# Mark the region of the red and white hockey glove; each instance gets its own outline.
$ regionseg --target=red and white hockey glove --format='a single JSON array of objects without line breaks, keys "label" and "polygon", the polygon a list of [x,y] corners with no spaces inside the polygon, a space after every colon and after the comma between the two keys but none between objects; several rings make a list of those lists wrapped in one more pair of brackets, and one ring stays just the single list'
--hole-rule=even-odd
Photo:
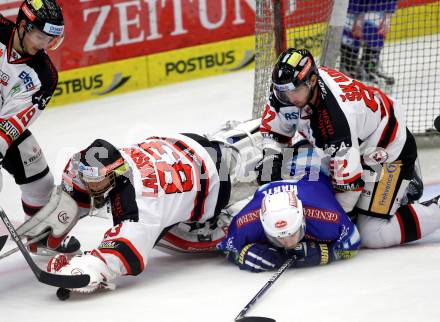
[{"label": "red and white hockey glove", "polygon": [[93,250],[83,255],[76,255],[69,260],[68,256],[61,254],[55,256],[48,261],[47,270],[48,272],[63,275],[77,275],[88,274],[90,277],[90,283],[85,287],[70,290],[81,293],[91,293],[99,289],[108,289],[112,290],[115,289],[115,285],[111,283],[118,275],[109,268],[105,260],[99,250],[93,248]]}]

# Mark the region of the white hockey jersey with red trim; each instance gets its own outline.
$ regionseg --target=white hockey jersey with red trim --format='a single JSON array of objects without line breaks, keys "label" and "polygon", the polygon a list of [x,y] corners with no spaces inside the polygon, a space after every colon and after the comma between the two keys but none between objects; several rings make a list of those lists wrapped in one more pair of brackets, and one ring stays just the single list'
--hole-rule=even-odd
[{"label": "white hockey jersey with red trim", "polygon": [[177,135],[172,138],[150,138],[139,144],[120,150],[124,158],[133,170],[133,181],[137,197],[139,212],[162,216],[161,222],[166,226],[182,221],[190,220],[203,222],[213,216],[220,184],[219,177],[215,164],[207,150],[194,140],[184,135]]},{"label": "white hockey jersey with red trim", "polygon": [[54,92],[58,81],[58,74],[54,66],[45,52],[41,51],[34,56],[25,56],[21,57],[19,53],[14,50],[12,45],[15,31],[14,24],[0,15],[0,153],[4,156],[11,143],[21,135],[38,117],[44,109]]},{"label": "white hockey jersey with red trim", "polygon": [[[399,102],[387,96],[377,88],[368,86],[347,76],[341,72],[325,67],[320,67],[319,72],[318,84],[320,91],[316,105],[303,107],[297,120],[288,119],[282,114],[283,109],[293,108],[282,106],[272,94],[262,120],[262,125],[260,129],[265,137],[264,146],[270,146],[269,140],[274,136],[285,136],[284,143],[288,142],[293,136],[296,130],[312,144],[316,147],[320,156],[329,158],[329,167],[335,189],[339,192],[361,192],[363,185],[362,176],[363,172],[362,163],[373,164],[391,162],[397,159],[401,152],[406,140],[406,127],[404,111]],[[350,204],[354,207],[355,197]]]},{"label": "white hockey jersey with red trim", "polygon": [[[216,166],[207,150],[194,140],[184,135],[177,135],[172,138],[158,137],[148,138],[142,143],[119,149],[124,159],[129,165],[132,170],[131,174],[125,179],[117,181],[117,185],[110,193],[110,198],[114,227],[105,233],[103,241],[99,247],[111,269],[120,275],[136,275],[143,271],[149,255],[156,241],[165,228],[183,221],[195,221],[204,222],[214,216],[220,185],[220,181]],[[79,177],[72,161],[68,163],[63,178],[64,187],[78,203],[84,214],[90,206],[90,197]]]}]

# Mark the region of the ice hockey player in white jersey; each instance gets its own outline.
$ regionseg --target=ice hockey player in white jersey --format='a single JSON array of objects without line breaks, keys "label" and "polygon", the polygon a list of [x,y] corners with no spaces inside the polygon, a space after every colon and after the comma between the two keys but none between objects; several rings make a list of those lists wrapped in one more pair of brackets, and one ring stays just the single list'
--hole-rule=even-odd
[{"label": "ice hockey player in white jersey", "polygon": [[[42,113],[52,96],[58,81],[58,73],[46,52],[47,49],[55,49],[60,43],[64,34],[64,22],[61,9],[55,0],[42,0],[34,1],[26,0],[21,4],[15,24],[4,17],[0,15],[0,165],[14,177],[15,181],[20,187],[22,194],[21,198],[24,211],[27,219],[32,216],[48,203],[54,187],[54,180],[38,142],[28,128]],[[73,251],[79,248],[78,241],[69,238],[70,245],[66,244],[58,248],[65,236],[50,236],[37,244],[33,244],[30,249],[35,252],[49,248],[64,251]],[[0,188],[2,179],[0,171]]]},{"label": "ice hockey player in white jersey", "polygon": [[406,126],[404,110],[398,101],[387,96],[380,89],[368,86],[336,70],[325,67],[317,68],[312,55],[306,49],[298,50],[289,48],[280,55],[273,70],[270,97],[263,114],[260,130],[263,134],[264,158],[256,165],[260,182],[264,182],[281,179],[283,164],[291,159],[290,150],[286,149],[296,132],[308,141],[328,167],[337,199],[345,211],[357,218],[357,223],[364,246],[374,248],[391,246],[419,239],[440,227],[440,210],[434,199],[429,206],[412,202],[420,197],[423,189],[421,181],[416,177],[415,164],[417,157],[417,150],[414,138]]},{"label": "ice hockey player in white jersey", "polygon": [[[66,167],[63,177],[63,187],[79,205],[81,216],[89,214],[90,208],[100,208],[106,205],[111,211],[114,227],[104,233],[102,241],[96,248],[84,255],[74,257],[69,260],[65,255],[56,255],[48,264],[48,270],[64,274],[74,274],[76,270],[91,275],[91,282],[87,287],[74,290],[80,292],[91,292],[99,288],[106,288],[112,280],[123,275],[138,275],[144,270],[150,253],[158,240],[174,225],[181,222],[204,223],[208,221],[214,222],[215,218],[230,201],[234,172],[228,149],[227,143],[217,142],[195,134],[183,134],[170,137],[151,137],[138,144],[119,149],[103,139],[95,140],[90,146],[73,156]],[[213,247],[226,236],[226,231],[220,229],[220,233],[210,243]],[[168,242],[176,242],[178,249],[185,246],[171,238]],[[255,161],[249,169],[254,169]]]}]

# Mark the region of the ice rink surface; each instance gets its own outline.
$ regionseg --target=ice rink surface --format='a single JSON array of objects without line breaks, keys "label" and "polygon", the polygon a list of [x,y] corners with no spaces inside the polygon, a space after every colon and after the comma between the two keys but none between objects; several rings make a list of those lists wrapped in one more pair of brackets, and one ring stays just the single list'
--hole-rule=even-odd
[{"label": "ice rink surface", "polygon": [[[59,301],[54,294],[57,289],[38,283],[21,255],[16,254],[0,261],[0,322],[46,322],[51,321],[74,322],[102,321],[157,322],[200,322],[205,321],[222,322],[231,321],[274,273],[255,274],[242,271],[218,255],[171,255],[154,250],[144,272],[136,277],[123,277],[117,280],[117,290],[90,295],[74,295],[66,302]],[[332,322],[363,322],[382,321],[387,322],[440,321],[440,230],[424,240],[409,245],[380,250],[361,250],[355,258],[321,267],[287,271],[250,311],[249,315],[269,316],[280,322]],[[99,137],[121,146],[135,142],[147,136],[179,132],[208,133],[229,119],[244,120],[250,118],[251,110],[253,75],[251,71],[241,72],[158,88],[47,110],[31,128],[42,147],[57,183],[60,182],[63,167],[71,154],[83,148]],[[438,149],[419,151],[427,196],[440,193],[440,153]],[[74,228],[73,233],[82,242],[84,250],[96,247],[106,229],[112,225],[110,219],[86,218]],[[20,193],[10,177],[4,172],[4,183],[0,201],[9,216],[16,224],[21,222],[23,215],[20,203]],[[12,248],[14,244],[9,240],[4,249]],[[46,260],[38,258],[38,263],[45,267]],[[5,234],[4,226],[0,223],[0,233]]]}]

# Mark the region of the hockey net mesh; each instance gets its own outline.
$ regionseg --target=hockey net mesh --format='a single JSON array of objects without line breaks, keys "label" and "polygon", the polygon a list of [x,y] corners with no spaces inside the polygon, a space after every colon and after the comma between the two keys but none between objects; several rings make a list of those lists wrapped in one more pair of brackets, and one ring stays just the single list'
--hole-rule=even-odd
[{"label": "hockey net mesh", "polygon": [[[440,36],[440,0],[403,0],[397,1],[383,0],[370,1],[350,0],[342,35],[340,56],[335,67],[368,84],[379,87],[389,95],[398,99],[405,107],[408,128],[415,134],[424,134],[432,131],[434,118],[440,114]],[[259,117],[266,102],[270,84],[271,71],[277,56],[276,49],[280,36],[275,33],[275,23],[281,19],[283,27],[283,47],[309,48],[319,62],[334,1],[309,0],[305,1],[279,0],[257,0],[256,33],[256,57],[253,116]],[[354,32],[353,24],[361,25],[361,34]],[[281,13],[274,12],[277,3],[281,3]],[[389,21],[390,28],[387,33],[386,25]]]},{"label": "hockey net mesh", "polygon": [[[324,40],[333,5],[333,0],[316,0],[306,1],[284,0],[257,0],[256,7],[256,38],[254,90],[253,117],[257,117],[261,116],[269,92],[272,69],[278,55],[280,49],[291,47],[302,48],[308,48],[316,57],[317,62],[321,54]],[[281,25],[281,35],[277,30],[277,23]]]}]

